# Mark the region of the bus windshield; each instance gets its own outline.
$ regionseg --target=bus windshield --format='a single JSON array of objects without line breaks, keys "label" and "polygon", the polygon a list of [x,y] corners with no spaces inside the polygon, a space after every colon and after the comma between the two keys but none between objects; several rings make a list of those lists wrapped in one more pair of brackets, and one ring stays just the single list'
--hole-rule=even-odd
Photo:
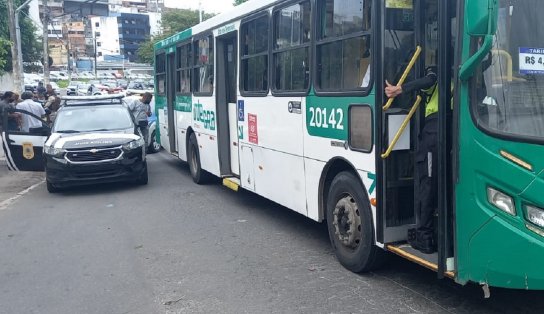
[{"label": "bus windshield", "polygon": [[[472,100],[474,114],[478,125],[495,134],[526,140],[540,142],[544,141],[544,23],[540,12],[544,12],[544,0],[500,0],[500,4],[498,26],[491,52],[482,63],[481,69],[473,80]],[[476,39],[473,44],[473,49],[477,49],[482,41]]]}]

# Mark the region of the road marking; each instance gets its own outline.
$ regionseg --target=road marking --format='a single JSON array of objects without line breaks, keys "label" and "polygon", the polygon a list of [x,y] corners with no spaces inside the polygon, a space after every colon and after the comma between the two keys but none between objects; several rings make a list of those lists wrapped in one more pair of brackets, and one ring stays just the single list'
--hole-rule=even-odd
[{"label": "road marking", "polygon": [[40,185],[46,181],[44,180],[43,180],[39,182],[22,191],[18,193],[14,196],[8,199],[1,202],[0,203],[0,211],[4,210],[11,204],[15,202],[15,201],[29,192]]}]

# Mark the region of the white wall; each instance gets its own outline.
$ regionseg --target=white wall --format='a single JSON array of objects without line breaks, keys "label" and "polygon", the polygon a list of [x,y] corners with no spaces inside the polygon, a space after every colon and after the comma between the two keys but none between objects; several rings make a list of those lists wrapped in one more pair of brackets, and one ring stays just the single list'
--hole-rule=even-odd
[{"label": "white wall", "polygon": [[[104,55],[120,55],[119,35],[118,30],[117,17],[92,17],[91,21],[93,36],[96,32],[100,32],[100,36],[96,37],[97,39],[97,52],[102,52],[102,56],[98,56],[97,59],[99,61],[104,61]],[[97,21],[99,23],[99,27],[95,27]],[[102,46],[98,47],[98,42],[100,42]]]},{"label": "white wall", "polygon": [[10,91],[14,90],[14,79],[12,73],[7,73],[2,76],[0,76],[0,91],[2,92],[6,91]]}]

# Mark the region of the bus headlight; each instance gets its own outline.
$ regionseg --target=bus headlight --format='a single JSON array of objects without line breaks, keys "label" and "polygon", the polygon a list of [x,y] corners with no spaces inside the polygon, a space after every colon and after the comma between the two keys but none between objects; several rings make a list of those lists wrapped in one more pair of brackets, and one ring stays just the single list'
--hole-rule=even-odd
[{"label": "bus headlight", "polygon": [[487,194],[488,202],[504,212],[509,214],[515,217],[516,213],[515,204],[513,198],[493,188],[489,187],[487,189]]},{"label": "bus headlight", "polygon": [[528,205],[525,206],[525,211],[526,219],[532,223],[542,228],[544,228],[544,210],[540,208]]}]

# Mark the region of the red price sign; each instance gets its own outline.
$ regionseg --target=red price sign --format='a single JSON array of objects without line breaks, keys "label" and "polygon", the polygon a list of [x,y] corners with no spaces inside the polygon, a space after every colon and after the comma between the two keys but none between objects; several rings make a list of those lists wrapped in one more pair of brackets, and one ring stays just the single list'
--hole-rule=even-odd
[{"label": "red price sign", "polygon": [[251,143],[258,144],[258,140],[257,123],[257,116],[253,114],[248,114],[248,134],[249,140]]}]

